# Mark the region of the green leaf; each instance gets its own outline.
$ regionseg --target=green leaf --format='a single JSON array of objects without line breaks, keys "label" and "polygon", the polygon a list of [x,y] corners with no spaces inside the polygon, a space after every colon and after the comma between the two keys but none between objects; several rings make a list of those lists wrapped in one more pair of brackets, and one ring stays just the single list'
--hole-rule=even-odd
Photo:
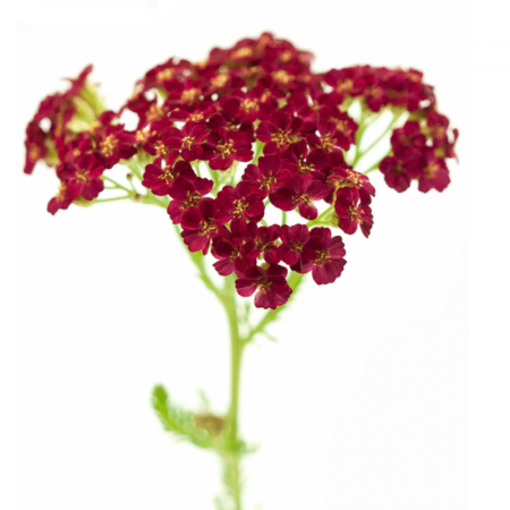
[{"label": "green leaf", "polygon": [[171,401],[167,392],[163,386],[158,385],[153,389],[152,400],[152,405],[164,429],[172,433],[177,439],[186,440],[202,448],[210,448],[212,444],[211,438],[208,432],[202,429],[197,428],[194,423],[195,414],[181,408]]}]

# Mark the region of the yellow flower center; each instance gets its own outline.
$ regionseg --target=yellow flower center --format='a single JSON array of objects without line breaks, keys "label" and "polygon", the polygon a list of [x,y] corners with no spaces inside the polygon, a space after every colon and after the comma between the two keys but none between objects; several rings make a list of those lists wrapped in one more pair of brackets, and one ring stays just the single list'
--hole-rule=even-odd
[{"label": "yellow flower center", "polygon": [[195,140],[195,137],[194,137],[187,136],[182,139],[182,148],[190,150],[192,147]]},{"label": "yellow flower center", "polygon": [[351,89],[353,86],[353,81],[349,78],[344,81],[337,84],[337,87],[336,92],[340,94],[346,91]]},{"label": "yellow flower center", "polygon": [[234,153],[235,153],[235,149],[233,147],[233,142],[234,141],[230,140],[229,141],[223,144],[218,144],[216,148],[216,152],[220,154],[223,159]]},{"label": "yellow flower center", "polygon": [[310,164],[306,164],[303,159],[303,156],[300,156],[298,162],[298,172],[302,174],[311,172],[313,169],[311,165]]},{"label": "yellow flower center", "polygon": [[238,218],[242,218],[243,214],[243,213],[247,208],[248,207],[246,203],[244,198],[240,198],[242,199],[237,199],[233,201],[234,209],[233,214]]},{"label": "yellow flower center", "polygon": [[437,163],[430,163],[424,170],[424,174],[425,178],[430,179],[435,177],[437,172],[440,168],[440,165]]},{"label": "yellow flower center", "polygon": [[166,80],[170,80],[173,76],[175,70],[171,68],[167,68],[160,71],[156,74],[156,80],[159,84],[160,83]]},{"label": "yellow flower center", "polygon": [[314,261],[316,265],[323,266],[326,262],[330,262],[331,258],[329,251],[330,250],[318,250],[320,251],[316,251],[316,257]]},{"label": "yellow flower center", "polygon": [[224,87],[228,80],[228,75],[224,74],[221,74],[211,79],[211,82],[214,87],[219,88],[220,88]]},{"label": "yellow flower center", "polygon": [[192,89],[187,89],[182,92],[181,96],[181,100],[186,102],[189,104],[193,103],[200,95],[200,90],[197,88],[190,88]]},{"label": "yellow flower center", "polygon": [[278,128],[278,133],[276,133],[271,136],[271,140],[280,148],[284,145],[291,143],[290,133],[289,133],[285,131],[280,128]]},{"label": "yellow flower center", "polygon": [[265,280],[266,279],[262,276],[261,275],[258,279],[257,284],[257,288],[260,292],[265,293],[271,285],[272,282]]},{"label": "yellow flower center", "polygon": [[175,173],[171,170],[174,170],[170,167],[168,167],[163,169],[163,173],[158,177],[162,180],[167,184],[169,184],[169,182],[175,178]]},{"label": "yellow flower center", "polygon": [[287,84],[295,78],[284,70],[279,70],[272,73],[273,79],[278,83],[285,85]]},{"label": "yellow flower center", "polygon": [[145,132],[141,130],[138,130],[136,133],[136,139],[137,143],[141,143],[142,144],[146,142],[150,136],[150,133],[147,131]]},{"label": "yellow flower center", "polygon": [[164,144],[160,141],[155,145],[155,150],[156,154],[160,157],[166,157],[168,154],[168,150]]},{"label": "yellow flower center", "polygon": [[244,47],[237,50],[232,53],[232,57],[234,60],[251,57],[253,53],[252,49],[248,47]]},{"label": "yellow flower center", "polygon": [[192,121],[197,123],[203,120],[204,116],[202,112],[198,112],[190,115],[189,119]]},{"label": "yellow flower center", "polygon": [[335,146],[331,140],[330,134],[328,133],[321,138],[320,147],[327,152],[332,152],[332,148]]},{"label": "yellow flower center", "polygon": [[118,144],[118,140],[111,134],[106,137],[100,144],[101,149],[100,150],[101,154],[112,157],[114,150]]},{"label": "yellow flower center", "polygon": [[164,113],[162,109],[155,103],[153,103],[149,108],[147,115],[147,121],[150,122],[160,119],[164,116]]},{"label": "yellow flower center", "polygon": [[243,110],[248,113],[249,112],[257,108],[257,102],[248,98],[247,98],[242,101],[241,105],[240,105]]},{"label": "yellow flower center", "polygon": [[199,234],[201,236],[205,236],[209,237],[216,233],[218,229],[213,220],[212,219],[208,221],[201,220],[200,224],[202,228]]},{"label": "yellow flower center", "polygon": [[349,218],[351,221],[355,221],[359,224],[360,224],[364,223],[360,216],[360,212],[358,206],[354,205],[350,206],[348,210],[349,214]]},{"label": "yellow flower center", "polygon": [[80,181],[81,182],[87,182],[88,180],[88,176],[89,172],[88,171],[84,169],[81,169],[76,172],[76,180]]}]

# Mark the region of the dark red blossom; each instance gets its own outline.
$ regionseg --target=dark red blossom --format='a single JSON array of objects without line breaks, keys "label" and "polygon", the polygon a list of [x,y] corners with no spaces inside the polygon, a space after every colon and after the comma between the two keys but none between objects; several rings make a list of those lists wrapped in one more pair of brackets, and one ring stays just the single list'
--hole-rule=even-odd
[{"label": "dark red blossom", "polygon": [[167,130],[167,137],[164,142],[171,150],[180,151],[181,156],[184,160],[189,162],[197,159],[206,160],[210,159],[213,155],[211,150],[202,145],[209,136],[209,131],[204,125],[188,122],[183,126],[182,130],[172,127]]},{"label": "dark red blossom", "polygon": [[218,234],[223,223],[218,218],[218,211],[214,199],[205,197],[207,198],[202,199],[198,207],[193,207],[185,211],[181,219],[181,224],[182,230],[181,235],[186,245],[191,252],[202,251],[205,256],[210,245],[212,238]]},{"label": "dark red blossom", "polygon": [[439,113],[434,109],[432,108],[427,110],[426,132],[428,137],[434,140],[440,140],[444,139],[447,135],[449,125],[449,121],[447,117]]},{"label": "dark red blossom", "polygon": [[423,154],[417,162],[417,166],[421,171],[421,175],[419,179],[418,189],[423,192],[427,192],[433,189],[441,192],[447,187],[450,182],[449,173],[444,160],[436,157],[432,148],[426,148]]},{"label": "dark red blossom", "polygon": [[[64,139],[67,133],[67,125],[76,113],[76,108],[73,103],[74,99],[79,96],[92,69],[90,64],[80,74],[76,79],[67,79],[71,84],[70,88],[63,93],[58,92],[46,97],[40,104],[38,109],[33,118],[29,123],[26,129],[26,138],[25,142],[26,154],[24,172],[30,174],[38,160],[44,160],[50,165],[54,165],[55,161],[46,159],[50,154],[49,148],[55,150],[59,144],[65,143]],[[41,126],[41,121],[49,122],[49,126],[45,131]]]},{"label": "dark red blossom", "polygon": [[255,293],[255,306],[260,308],[269,309],[274,309],[285,304],[292,293],[292,288],[287,284],[286,276],[288,271],[285,267],[271,263],[265,270],[262,267],[254,266],[246,270],[244,277],[236,280],[236,288],[239,295],[243,297],[249,297]]},{"label": "dark red blossom", "polygon": [[135,147],[136,143],[136,135],[125,130],[123,125],[111,125],[105,128],[103,133],[98,134],[97,139],[97,147],[98,157],[106,169],[110,169],[121,159],[129,160],[137,151]]},{"label": "dark red blossom", "polygon": [[434,149],[435,156],[439,158],[451,158],[456,157],[455,150],[455,146],[459,133],[457,129],[449,130],[449,121],[447,117],[438,113],[433,107],[426,109],[426,126],[424,130]]},{"label": "dark red blossom", "polygon": [[88,201],[94,200],[104,188],[104,184],[100,177],[104,170],[103,165],[92,155],[79,156],[75,163],[67,162],[62,165],[58,171],[58,176],[67,182],[67,193],[74,198],[82,197]]},{"label": "dark red blossom", "polygon": [[256,184],[248,181],[242,181],[234,187],[230,186],[224,186],[217,196],[217,206],[220,212],[218,217],[226,222],[232,220],[232,224],[239,222],[245,224],[250,221],[257,223],[263,218],[265,210],[263,200],[263,195]]},{"label": "dark red blossom", "polygon": [[343,242],[340,236],[332,236],[331,229],[323,227],[315,227],[310,232],[310,237],[303,250],[303,255],[304,263],[301,272],[307,272],[311,270],[313,279],[318,285],[322,285],[332,283],[339,277],[346,263],[344,258],[346,253]]},{"label": "dark red blossom", "polygon": [[152,193],[158,196],[168,195],[174,184],[175,179],[179,176],[192,180],[197,176],[189,163],[182,161],[174,162],[178,156],[177,153],[173,153],[173,156],[167,159],[166,165],[163,167],[157,164],[149,164],[145,167],[145,171],[143,177],[142,185],[150,189]]},{"label": "dark red blossom", "polygon": [[256,135],[259,140],[265,143],[264,150],[265,155],[274,153],[279,154],[285,151],[290,144],[294,141],[294,137],[299,131],[303,121],[297,117],[293,117],[280,111],[276,111],[271,116],[270,121],[262,121],[256,131]]},{"label": "dark red blossom", "polygon": [[199,205],[203,197],[209,193],[213,187],[214,183],[212,180],[197,177],[192,179],[188,179],[182,176],[176,178],[169,192],[169,194],[173,200],[169,204],[167,211],[174,224],[180,223],[183,215],[186,210]]},{"label": "dark red blossom", "polygon": [[316,149],[309,151],[306,140],[302,139],[295,143],[289,145],[288,150],[282,154],[283,166],[295,174],[311,173],[323,170],[328,165],[328,160],[323,151]]},{"label": "dark red blossom", "polygon": [[240,132],[227,131],[225,128],[218,128],[212,133],[216,138],[216,142],[214,145],[206,144],[207,150],[212,150],[212,155],[208,164],[212,170],[226,170],[230,168],[234,161],[246,162],[251,161],[253,154],[251,143],[247,142],[244,135]]},{"label": "dark red blossom", "polygon": [[384,176],[385,180],[389,187],[393,188],[399,193],[404,191],[409,188],[411,180],[418,177],[420,175],[420,171],[416,161],[412,159],[405,161],[403,161],[393,156],[386,156],[381,162],[379,167]]},{"label": "dark red blossom", "polygon": [[420,129],[420,125],[418,121],[407,121],[403,127],[394,130],[391,139],[391,144],[394,150],[400,146],[411,147],[418,150],[424,147],[427,139]]},{"label": "dark red blossom", "polygon": [[311,134],[307,136],[307,140],[310,146],[322,150],[327,153],[332,152],[336,149],[340,148],[346,150],[350,147],[352,136],[346,136],[343,131],[338,131],[336,123],[323,120],[320,120],[317,124],[317,128],[319,132],[320,136],[316,134]]},{"label": "dark red blossom", "polygon": [[[355,138],[358,127],[357,123],[345,112],[334,110],[331,115],[332,121],[335,125],[337,132],[343,135],[340,139],[344,145],[349,144],[348,146],[355,143]],[[336,135],[339,137],[341,135]]]},{"label": "dark red blossom", "polygon": [[94,140],[90,133],[91,132],[79,132],[76,137],[64,143],[59,144],[57,148],[58,157],[61,162],[73,162],[80,156],[95,153],[94,145]]},{"label": "dark red blossom", "polygon": [[70,204],[74,201],[75,197],[71,195],[67,189],[67,185],[65,181],[61,181],[57,195],[50,200],[47,207],[48,212],[50,212],[53,216],[60,209],[64,210],[68,208]]},{"label": "dark red blossom", "polygon": [[47,154],[47,149],[45,143],[46,137],[46,133],[40,128],[39,123],[35,121],[31,121],[26,128],[26,134],[25,147],[26,151],[24,172],[28,174],[32,173],[36,163],[40,160],[43,160]]},{"label": "dark red blossom", "polygon": [[308,174],[291,176],[282,187],[270,195],[270,201],[276,207],[284,211],[292,211],[297,207],[300,215],[306,219],[313,220],[317,218],[318,212],[314,202],[325,198],[327,194],[327,189],[324,183],[320,180],[314,179]]},{"label": "dark red blossom", "polygon": [[275,155],[267,155],[259,158],[258,165],[253,164],[248,165],[242,177],[243,181],[256,183],[264,198],[268,196],[271,191],[278,188],[278,182],[281,172],[281,161],[279,156]]},{"label": "dark red blossom", "polygon": [[334,187],[335,190],[343,189],[349,191],[353,201],[358,201],[359,200],[364,204],[371,204],[371,197],[375,196],[375,189],[366,175],[360,173],[349,167],[335,167],[330,174],[326,182]]},{"label": "dark red blossom", "polygon": [[222,108],[222,113],[229,122],[237,124],[250,124],[260,118],[267,118],[274,111],[278,108],[278,103],[275,97],[271,95],[265,95],[265,89],[260,86],[255,86],[247,92],[238,91],[234,91],[231,96],[223,96],[220,100],[220,104]]},{"label": "dark red blossom", "polygon": [[297,224],[293,226],[283,225],[280,230],[280,238],[282,242],[278,249],[281,260],[290,266],[297,264],[300,261],[304,247],[310,238],[310,234],[306,225]]},{"label": "dark red blossom", "polygon": [[344,188],[340,188],[337,192],[335,203],[335,211],[338,217],[338,225],[343,231],[349,235],[355,233],[359,225],[365,237],[369,236],[373,223],[373,219],[370,206],[366,203],[360,202],[353,197],[351,190]]},{"label": "dark red blossom", "polygon": [[221,234],[214,237],[211,253],[219,261],[212,264],[221,276],[227,276],[235,272],[238,277],[242,277],[245,271],[256,264],[256,259],[260,251],[255,244],[255,239],[247,234],[247,226],[240,223],[230,224],[230,230],[223,229]]},{"label": "dark red blossom", "polygon": [[265,226],[257,226],[256,223],[249,223],[247,231],[248,236],[254,240],[254,250],[256,251],[257,255],[262,254],[265,261],[270,264],[276,264],[280,262],[280,257],[278,249],[280,230],[280,226],[275,224],[267,227]]}]

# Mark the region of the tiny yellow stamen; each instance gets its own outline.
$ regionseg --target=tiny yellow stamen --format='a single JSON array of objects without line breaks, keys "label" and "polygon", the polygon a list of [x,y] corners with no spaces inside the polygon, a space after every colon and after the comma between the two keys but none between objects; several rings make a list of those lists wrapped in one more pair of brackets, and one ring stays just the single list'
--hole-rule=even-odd
[{"label": "tiny yellow stamen", "polygon": [[224,74],[221,74],[211,79],[211,83],[214,87],[219,88],[221,88],[225,86],[228,81],[228,75]]},{"label": "tiny yellow stamen", "polygon": [[161,119],[164,115],[162,108],[155,103],[153,103],[149,108],[149,110],[146,117],[148,122],[152,122],[152,121]]},{"label": "tiny yellow stamen", "polygon": [[251,57],[253,53],[252,49],[248,47],[244,47],[237,50],[232,53],[232,58],[235,60]]},{"label": "tiny yellow stamen", "polygon": [[101,150],[100,148],[100,153],[107,156],[111,157],[112,156],[115,149],[118,144],[118,140],[113,136],[115,135],[108,135],[100,144]]},{"label": "tiny yellow stamen", "polygon": [[174,74],[174,69],[170,68],[166,68],[158,72],[156,76],[156,79],[158,83],[172,79],[172,78]]},{"label": "tiny yellow stamen", "polygon": [[273,79],[278,83],[285,85],[287,84],[294,79],[294,77],[282,69],[283,70],[279,70],[272,73]]},{"label": "tiny yellow stamen", "polygon": [[192,89],[187,89],[182,92],[181,96],[181,100],[186,102],[189,104],[193,103],[200,95],[201,91],[197,88],[190,88]]}]

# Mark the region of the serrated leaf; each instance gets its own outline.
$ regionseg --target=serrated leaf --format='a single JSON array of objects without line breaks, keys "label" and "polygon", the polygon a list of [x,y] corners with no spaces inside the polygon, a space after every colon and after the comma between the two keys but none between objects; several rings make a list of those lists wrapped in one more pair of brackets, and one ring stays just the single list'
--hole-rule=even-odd
[{"label": "serrated leaf", "polygon": [[164,429],[174,434],[175,438],[187,440],[202,448],[207,448],[211,447],[211,438],[208,432],[202,429],[196,427],[194,422],[195,414],[180,407],[171,401],[167,392],[163,386],[159,385],[154,388],[152,396],[152,404]]}]

